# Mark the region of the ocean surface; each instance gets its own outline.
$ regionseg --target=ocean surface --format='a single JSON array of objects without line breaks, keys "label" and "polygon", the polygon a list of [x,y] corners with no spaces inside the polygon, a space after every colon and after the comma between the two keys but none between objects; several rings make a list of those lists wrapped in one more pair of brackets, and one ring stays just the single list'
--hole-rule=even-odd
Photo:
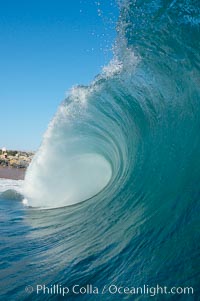
[{"label": "ocean surface", "polygon": [[[0,300],[92,300],[171,300],[200,301],[200,97],[200,0],[124,0],[119,3],[120,16],[116,25],[117,37],[114,47],[113,59],[94,80],[90,86],[81,86],[73,87],[68,97],[64,100],[48,127],[41,146],[29,167],[24,181],[0,179]],[[179,288],[177,294],[152,293],[147,292],[147,288],[158,286],[168,288],[175,287]],[[146,287],[146,293],[133,294],[133,287]],[[187,294],[180,293],[184,287],[193,287],[193,293]],[[62,296],[64,286],[66,295]]]}]

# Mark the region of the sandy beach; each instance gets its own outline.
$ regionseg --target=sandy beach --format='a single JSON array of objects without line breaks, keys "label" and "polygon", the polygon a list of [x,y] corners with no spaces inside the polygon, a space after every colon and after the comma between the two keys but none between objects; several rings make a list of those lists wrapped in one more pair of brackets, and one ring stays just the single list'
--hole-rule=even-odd
[{"label": "sandy beach", "polygon": [[22,168],[5,167],[0,167],[0,178],[10,179],[17,180],[23,180],[25,175],[26,169]]}]

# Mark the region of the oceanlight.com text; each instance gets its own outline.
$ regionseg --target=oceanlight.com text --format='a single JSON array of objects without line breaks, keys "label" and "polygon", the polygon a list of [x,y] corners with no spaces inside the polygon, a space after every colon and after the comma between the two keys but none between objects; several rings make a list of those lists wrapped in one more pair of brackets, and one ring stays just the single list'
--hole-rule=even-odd
[{"label": "oceanlight.com text", "polygon": [[155,286],[145,285],[139,287],[131,286],[122,286],[114,284],[108,285],[104,285],[103,287],[92,285],[94,284],[89,284],[82,286],[78,284],[74,284],[73,286],[65,286],[61,284],[53,284],[51,285],[39,284],[34,287],[34,286],[29,285],[25,287],[25,292],[29,294],[34,293],[38,295],[58,295],[63,297],[69,295],[104,295],[102,294],[111,295],[147,295],[153,297],[157,295],[193,295],[194,291],[193,287],[185,287],[175,286],[171,287],[156,285]]}]

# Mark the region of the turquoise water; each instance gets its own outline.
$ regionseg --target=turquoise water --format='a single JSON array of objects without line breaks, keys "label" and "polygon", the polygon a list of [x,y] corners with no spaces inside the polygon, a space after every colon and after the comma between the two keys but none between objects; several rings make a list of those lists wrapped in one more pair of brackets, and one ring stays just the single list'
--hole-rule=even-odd
[{"label": "turquoise water", "polygon": [[[200,203],[200,132],[200,2],[185,0],[180,1],[142,0],[144,1],[123,1],[119,4],[120,14],[117,26],[118,36],[114,50],[114,58],[89,87],[74,87],[67,99],[62,103],[48,128],[41,146],[28,170],[24,183],[0,183],[4,191],[0,196],[1,238],[0,248],[1,268],[1,285],[0,296],[1,300],[150,300],[200,300],[200,268],[198,263],[200,258],[200,221],[199,217]],[[108,289],[110,285],[128,287],[157,286],[165,287],[193,287],[194,293],[189,295],[177,294],[155,295],[111,294]],[[106,294],[75,294],[71,291],[64,297],[54,294],[44,294],[35,292],[37,285],[45,285],[49,287],[56,284],[71,288],[75,285],[86,286],[90,284],[102,291],[106,285]],[[31,285],[34,290],[31,294],[25,291],[26,285]]]}]

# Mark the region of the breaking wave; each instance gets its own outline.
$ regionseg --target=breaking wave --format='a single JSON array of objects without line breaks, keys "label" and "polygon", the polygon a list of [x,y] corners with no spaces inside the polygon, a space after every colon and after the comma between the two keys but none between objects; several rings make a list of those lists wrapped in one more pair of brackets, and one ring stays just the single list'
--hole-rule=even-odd
[{"label": "breaking wave", "polygon": [[[192,286],[196,289],[197,299],[178,295],[176,300],[198,300],[200,270],[197,264],[199,260],[199,242],[200,178],[200,31],[200,2],[187,0],[119,1],[120,13],[117,29],[118,34],[114,50],[114,58],[98,77],[88,86],[73,87],[70,94],[60,106],[45,134],[42,144],[27,171],[23,193],[30,207],[57,208],[57,210],[26,210],[26,221],[31,227],[24,239],[29,247],[28,255],[37,271],[33,283],[40,283],[41,278],[45,284],[52,284],[52,279],[67,286],[78,283],[82,285],[93,283],[100,287],[114,283],[126,286],[137,286],[159,284],[165,286]],[[15,264],[20,269],[16,283],[26,274],[30,285],[30,265]],[[122,300],[132,296],[105,295],[105,300]],[[77,295],[77,300],[93,300],[97,296]],[[137,300],[144,300],[144,296],[136,296]],[[102,300],[101,294],[96,300]]]}]

